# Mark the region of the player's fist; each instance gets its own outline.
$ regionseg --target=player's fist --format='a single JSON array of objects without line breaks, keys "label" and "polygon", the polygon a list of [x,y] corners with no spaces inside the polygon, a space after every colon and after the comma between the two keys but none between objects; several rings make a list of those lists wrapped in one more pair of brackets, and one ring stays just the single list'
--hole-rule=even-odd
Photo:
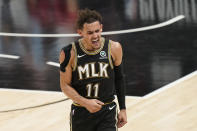
[{"label": "player's fist", "polygon": [[96,99],[89,99],[87,102],[86,106],[85,107],[90,113],[94,113],[99,111],[100,109],[101,111],[102,105],[104,105],[104,103]]},{"label": "player's fist", "polygon": [[118,115],[118,120],[117,127],[120,128],[124,126],[127,122],[127,118],[126,111],[127,110],[124,109],[120,110],[120,111]]}]

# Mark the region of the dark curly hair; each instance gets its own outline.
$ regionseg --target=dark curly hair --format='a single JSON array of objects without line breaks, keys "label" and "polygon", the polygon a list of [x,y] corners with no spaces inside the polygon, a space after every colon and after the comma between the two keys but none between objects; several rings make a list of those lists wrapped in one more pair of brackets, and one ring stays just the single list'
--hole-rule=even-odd
[{"label": "dark curly hair", "polygon": [[88,9],[86,8],[87,9],[80,10],[78,13],[78,18],[76,24],[77,29],[83,29],[83,25],[86,23],[89,23],[87,24],[92,23],[96,21],[99,21],[100,25],[102,22],[102,16],[97,11]]}]

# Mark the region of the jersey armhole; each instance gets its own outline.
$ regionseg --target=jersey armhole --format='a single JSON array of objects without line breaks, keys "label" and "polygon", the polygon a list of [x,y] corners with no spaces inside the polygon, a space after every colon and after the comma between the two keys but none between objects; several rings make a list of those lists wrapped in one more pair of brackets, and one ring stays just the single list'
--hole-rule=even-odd
[{"label": "jersey armhole", "polygon": [[108,47],[108,57],[111,69],[113,69],[114,68],[113,63],[113,59],[111,53],[111,40],[109,40]]},{"label": "jersey armhole", "polygon": [[73,71],[75,71],[77,66],[77,52],[76,47],[74,41],[72,44],[73,51],[74,49],[74,55],[75,53],[74,58],[74,62]]}]

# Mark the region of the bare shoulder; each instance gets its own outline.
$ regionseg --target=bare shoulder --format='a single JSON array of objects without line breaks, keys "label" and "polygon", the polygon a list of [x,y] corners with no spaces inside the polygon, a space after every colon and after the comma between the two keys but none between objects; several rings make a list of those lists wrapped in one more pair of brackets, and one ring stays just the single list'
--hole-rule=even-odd
[{"label": "bare shoulder", "polygon": [[113,41],[111,39],[111,50],[113,51],[122,50],[121,44],[119,42]]},{"label": "bare shoulder", "polygon": [[63,62],[65,58],[65,54],[63,50],[61,50],[59,57],[59,62],[62,63]]},{"label": "bare shoulder", "polygon": [[122,47],[120,43],[118,42],[112,41],[111,39],[111,53],[114,63],[116,66],[120,64],[122,61]]}]

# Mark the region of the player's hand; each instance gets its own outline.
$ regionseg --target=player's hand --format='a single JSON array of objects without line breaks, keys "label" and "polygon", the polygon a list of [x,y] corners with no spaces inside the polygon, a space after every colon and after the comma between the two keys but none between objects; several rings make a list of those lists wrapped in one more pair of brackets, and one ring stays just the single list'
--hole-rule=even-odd
[{"label": "player's hand", "polygon": [[127,122],[127,120],[126,109],[122,109],[122,111],[121,109],[118,115],[118,120],[117,127],[120,128],[124,126]]},{"label": "player's hand", "polygon": [[90,113],[94,113],[99,111],[100,109],[101,111],[102,105],[104,105],[104,103],[96,99],[89,99],[85,107]]}]

